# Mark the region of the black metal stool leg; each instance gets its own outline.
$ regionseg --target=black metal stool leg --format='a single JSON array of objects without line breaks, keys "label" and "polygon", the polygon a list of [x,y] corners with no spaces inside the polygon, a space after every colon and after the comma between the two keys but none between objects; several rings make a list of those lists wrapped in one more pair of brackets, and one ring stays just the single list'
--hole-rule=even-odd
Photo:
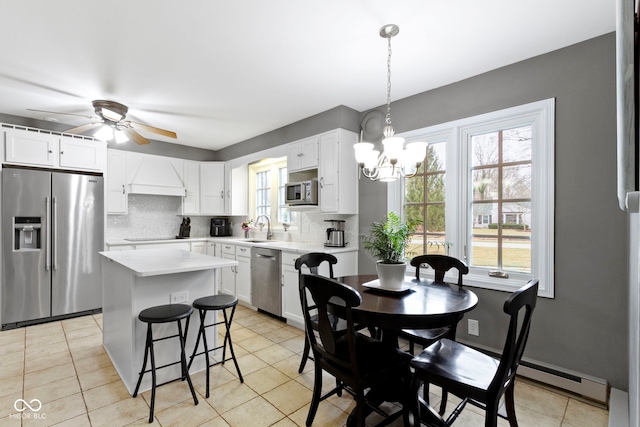
[{"label": "black metal stool leg", "polygon": [[199,403],[189,374],[187,368],[185,350],[185,343],[186,335],[188,331],[188,325],[189,321],[187,317],[184,336],[182,332],[182,328],[180,320],[177,320],[179,336],[180,343],[181,349],[181,365],[182,371],[185,376],[189,386],[195,405]]},{"label": "black metal stool leg", "polygon": [[202,338],[204,349],[206,373],[206,398],[209,398],[210,394],[210,368],[209,353],[208,344],[206,336],[206,328],[205,323],[207,310],[200,310],[200,317],[201,321],[200,326],[200,333],[202,334]]},{"label": "black metal stool leg", "polygon": [[149,423],[153,422],[154,409],[156,388],[156,373],[155,358],[153,340],[152,330],[152,326],[153,325],[149,324],[149,337],[151,342],[150,351],[151,364],[152,384],[152,389],[150,406],[150,410]]},{"label": "black metal stool leg", "polygon": [[190,369],[197,352],[199,346],[199,342],[201,337],[201,334],[203,334],[204,322],[203,315],[203,311],[199,309],[200,323],[200,324],[193,352],[190,358],[188,365],[188,369]]},{"label": "black metal stool leg", "polygon": [[[230,329],[231,323],[235,313],[236,306],[234,305],[232,308],[231,314],[227,322],[226,311],[223,311],[225,319],[226,334],[225,339],[225,351],[226,349],[226,342],[228,337],[229,347],[233,361],[237,371],[239,378],[240,382],[243,383],[243,379],[235,354],[230,333]],[[223,361],[224,359],[224,350],[223,352]]]},{"label": "black metal stool leg", "polygon": [[139,378],[134,392],[133,395],[134,399],[137,396],[146,367],[151,340],[150,342],[150,324],[147,324],[147,330],[145,348],[145,352],[144,356],[143,365],[139,375]]}]

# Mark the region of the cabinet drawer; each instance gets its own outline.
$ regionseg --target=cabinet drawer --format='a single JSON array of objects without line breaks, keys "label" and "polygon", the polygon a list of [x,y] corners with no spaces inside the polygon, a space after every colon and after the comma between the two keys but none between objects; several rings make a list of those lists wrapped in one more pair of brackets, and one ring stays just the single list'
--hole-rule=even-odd
[{"label": "cabinet drawer", "polygon": [[236,256],[239,257],[243,257],[250,258],[251,256],[251,248],[249,247],[239,246],[237,247],[236,248]]},{"label": "cabinet drawer", "polygon": [[223,254],[234,255],[235,257],[236,251],[236,245],[222,244],[222,248],[221,249]]},{"label": "cabinet drawer", "polygon": [[300,254],[292,252],[282,252],[282,256],[281,260],[283,268],[284,267],[289,267],[293,269],[295,269],[295,261],[299,258]]}]

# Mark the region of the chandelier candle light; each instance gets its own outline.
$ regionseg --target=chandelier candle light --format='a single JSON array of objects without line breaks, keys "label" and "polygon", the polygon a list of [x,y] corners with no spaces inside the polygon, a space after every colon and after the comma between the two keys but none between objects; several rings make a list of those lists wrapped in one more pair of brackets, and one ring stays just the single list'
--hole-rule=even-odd
[{"label": "chandelier candle light", "polygon": [[[382,27],[379,32],[380,36],[388,40],[387,77],[387,105],[386,124],[383,131],[384,138],[382,142],[384,148],[382,155],[379,150],[374,150],[374,144],[369,142],[362,142],[363,129],[361,128],[361,140],[354,145],[355,157],[361,171],[367,178],[384,182],[395,181],[401,176],[414,176],[426,155],[427,142],[410,142],[404,147],[405,138],[394,136],[394,130],[391,123],[391,38],[399,33],[399,27],[393,24],[389,24]],[[405,167],[410,165],[416,167],[412,175],[407,175]]]}]

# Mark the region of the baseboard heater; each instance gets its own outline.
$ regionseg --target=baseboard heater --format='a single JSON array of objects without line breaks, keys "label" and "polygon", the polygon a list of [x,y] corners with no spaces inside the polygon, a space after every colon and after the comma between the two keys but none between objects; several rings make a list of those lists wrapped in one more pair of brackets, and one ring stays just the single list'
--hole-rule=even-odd
[{"label": "baseboard heater", "polygon": [[[609,385],[606,380],[579,373],[562,368],[553,366],[529,359],[523,358],[519,368],[517,374],[523,377],[564,390],[565,390],[608,406],[609,392]],[[479,347],[476,344],[459,340],[459,341],[484,353],[496,358],[500,358],[500,353],[495,350]]]}]

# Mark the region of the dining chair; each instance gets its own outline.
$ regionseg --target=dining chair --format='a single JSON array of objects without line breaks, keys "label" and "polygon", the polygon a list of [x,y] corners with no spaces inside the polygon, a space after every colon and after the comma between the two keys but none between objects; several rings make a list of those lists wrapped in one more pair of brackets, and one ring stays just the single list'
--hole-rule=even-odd
[{"label": "dining chair", "polygon": [[[409,421],[409,410],[412,400],[410,387],[411,375],[409,368],[410,355],[394,347],[356,331],[353,316],[353,308],[361,304],[362,299],[358,291],[347,285],[332,279],[313,274],[302,274],[300,280],[305,329],[313,353],[315,369],[313,393],[306,424],[311,427],[320,402],[337,393],[343,389],[355,398],[356,406],[353,413],[355,425],[365,427],[365,417],[373,411],[383,416],[383,420],[378,426],[387,425],[402,416],[406,426]],[[323,370],[335,377],[339,385],[321,396]],[[390,414],[386,413],[379,408],[379,404],[384,401],[404,403],[402,409]],[[337,310],[346,323],[346,328],[343,332],[336,329],[332,316]],[[316,321],[312,320],[311,305],[316,305]]]},{"label": "dining chair", "polygon": [[[411,266],[415,267],[415,275],[416,279],[420,280],[420,269],[423,264],[429,265],[435,271],[435,278],[434,282],[444,284],[444,277],[447,272],[452,269],[457,270],[458,274],[457,287],[462,290],[463,275],[468,274],[469,270],[467,265],[462,261],[451,256],[434,254],[427,254],[414,257],[410,262]],[[404,329],[398,335],[408,340],[409,344],[409,351],[413,356],[414,350],[414,343],[418,343],[424,348],[445,337],[454,340],[456,335],[457,320],[448,325],[443,327],[427,329]],[[440,410],[439,413],[443,414],[446,408],[447,398],[447,392],[443,390],[441,398]],[[424,391],[424,398],[428,401],[428,384],[425,384]]]},{"label": "dining chair", "polygon": [[[497,359],[445,337],[425,349],[410,362],[415,371],[412,387],[414,395],[414,417],[421,419],[421,407],[427,408],[430,417],[436,417],[438,425],[449,426],[453,423],[468,402],[486,410],[485,427],[496,427],[498,416],[508,420],[511,427],[517,427],[514,399],[515,376],[525,348],[530,329],[532,314],[537,302],[538,280],[532,279],[527,284],[511,294],[504,303],[503,311],[510,317],[505,343],[501,357]],[[437,413],[417,395],[421,382],[435,384],[461,398],[461,402],[446,420]],[[504,394],[506,414],[500,411],[499,402]]]},{"label": "dining chair", "polygon": [[[337,258],[331,254],[316,252],[304,254],[296,259],[294,266],[298,272],[299,280],[302,273],[302,267],[304,266],[308,268],[312,274],[318,274],[318,267],[324,262],[328,262],[329,274],[329,278],[334,278],[333,265],[337,264]],[[299,368],[298,372],[302,373],[306,364],[306,360],[310,358],[310,347],[309,340],[305,337],[305,342],[302,359]],[[318,320],[313,315],[312,319],[315,323]],[[312,310],[316,308],[313,304],[310,308]],[[300,286],[300,292],[302,292],[302,288]],[[344,330],[344,324],[342,328]]]}]

